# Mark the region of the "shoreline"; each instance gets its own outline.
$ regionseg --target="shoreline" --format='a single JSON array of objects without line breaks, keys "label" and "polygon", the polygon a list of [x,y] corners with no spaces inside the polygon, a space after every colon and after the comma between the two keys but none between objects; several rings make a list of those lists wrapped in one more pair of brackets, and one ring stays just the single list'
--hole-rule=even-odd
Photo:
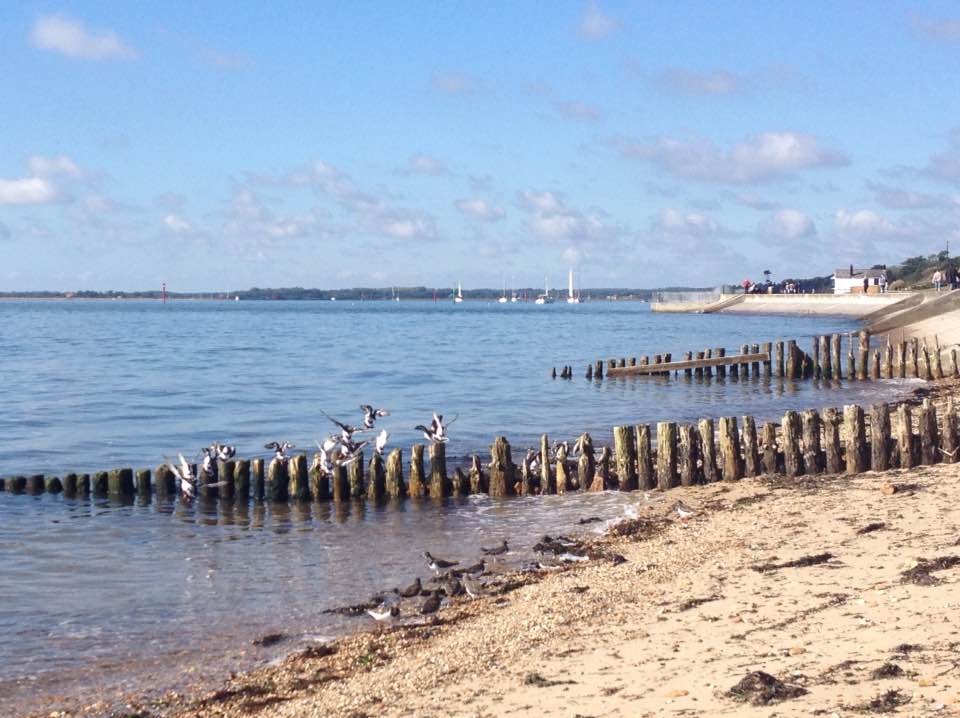
[{"label": "shoreline", "polygon": [[[200,690],[129,705],[148,716],[317,715],[483,715],[506,713],[567,715],[571,705],[585,715],[684,711],[768,715],[734,701],[725,692],[743,676],[732,674],[728,646],[737,646],[739,659],[752,656],[753,666],[810,692],[779,707],[787,711],[832,710],[867,703],[885,690],[935,703],[951,700],[953,684],[934,674],[954,666],[943,658],[934,618],[945,611],[943,595],[959,575],[937,574],[942,586],[901,589],[895,574],[916,559],[948,553],[960,516],[951,501],[959,482],[956,465],[940,464],[881,473],[752,478],[650,493],[652,501],[637,492],[637,518],[621,524],[641,532],[624,538],[607,533],[590,542],[595,560],[554,573],[507,576],[508,591],[474,600],[461,598],[422,625],[359,630],[232,678],[217,690]],[[827,552],[836,556],[821,567],[791,569],[790,580],[772,571],[773,582],[753,577],[752,565]],[[907,673],[892,680],[832,683],[836,671],[859,674],[892,661]],[[914,404],[927,397],[939,405],[960,395],[960,381],[948,380],[916,388]],[[923,604],[906,619],[885,617],[888,623],[850,621],[850,611],[861,617],[870,608],[888,612],[911,602]],[[903,515],[904,504],[940,518],[939,531],[911,532],[912,515]],[[853,665],[843,667],[850,641],[862,641],[865,626],[883,633],[870,639],[870,657],[858,646]],[[635,666],[658,663],[662,680],[631,686]],[[676,498],[697,508],[697,516],[680,522],[669,510]],[[847,561],[857,569],[851,590],[835,590]],[[844,629],[827,639],[814,629],[825,616]],[[907,655],[891,654],[889,649],[903,642],[925,647]],[[744,654],[743,632],[767,635]],[[862,540],[856,531],[877,522],[888,524]],[[907,487],[888,496],[879,489],[886,484]],[[790,637],[776,635],[783,620],[790,621]],[[817,676],[807,667],[815,658],[823,663]],[[616,566],[609,558],[621,553],[628,561]],[[881,563],[889,564],[882,575],[872,575]]]}]

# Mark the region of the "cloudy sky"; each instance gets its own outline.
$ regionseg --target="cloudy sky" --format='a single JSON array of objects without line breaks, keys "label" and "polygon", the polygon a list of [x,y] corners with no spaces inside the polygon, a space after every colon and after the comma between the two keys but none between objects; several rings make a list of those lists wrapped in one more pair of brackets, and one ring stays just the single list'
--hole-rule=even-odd
[{"label": "cloudy sky", "polygon": [[0,9],[0,289],[155,288],[163,281],[178,291],[259,286],[463,286],[538,285],[545,272],[562,284],[568,265],[581,271],[583,286],[654,286],[735,281],[771,268],[776,276],[823,274],[838,266],[887,262],[960,244],[960,6],[950,3],[477,2],[257,2],[151,3],[122,0],[55,3],[23,1]]}]

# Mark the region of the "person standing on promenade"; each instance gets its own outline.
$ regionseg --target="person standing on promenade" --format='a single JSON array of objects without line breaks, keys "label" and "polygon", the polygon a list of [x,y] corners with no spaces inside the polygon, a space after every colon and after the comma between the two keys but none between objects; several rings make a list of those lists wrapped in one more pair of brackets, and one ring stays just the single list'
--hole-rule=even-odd
[{"label": "person standing on promenade", "polygon": [[935,288],[938,293],[941,289],[941,286],[943,278],[943,273],[939,269],[934,272],[932,277],[932,281]]}]

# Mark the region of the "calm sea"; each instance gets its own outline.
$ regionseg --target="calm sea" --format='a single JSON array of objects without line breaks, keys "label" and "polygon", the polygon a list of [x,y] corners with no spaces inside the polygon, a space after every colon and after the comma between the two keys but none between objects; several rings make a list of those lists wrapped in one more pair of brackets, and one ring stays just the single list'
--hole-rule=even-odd
[{"label": "calm sea", "polygon": [[[517,449],[533,445],[540,433],[569,440],[586,430],[602,443],[616,424],[750,414],[762,419],[778,417],[787,409],[890,399],[907,389],[902,381],[824,386],[816,382],[636,379],[593,382],[582,378],[587,364],[601,358],[685,351],[795,338],[807,349],[812,335],[854,329],[850,320],[827,318],[656,314],[640,303],[589,302],[579,306],[440,302],[256,302],[0,301],[0,475],[102,470],[120,466],[153,467],[180,451],[190,456],[215,439],[237,445],[241,456],[265,455],[264,442],[287,439],[306,449],[333,428],[320,411],[357,422],[361,402],[387,407],[391,445],[408,448],[435,410],[453,419],[448,458],[485,452],[495,435],[505,435]],[[630,509],[637,496],[614,494],[493,501],[482,496],[439,504],[407,502],[402,506],[182,506],[177,503],[119,506],[103,501],[0,495],[0,714],[54,708],[67,696],[80,699],[223,678],[229,670],[259,663],[302,643],[363,625],[365,620],[327,617],[319,609],[355,601],[377,590],[427,575],[418,554],[425,549],[473,562],[479,547],[509,538],[517,562],[541,533],[568,531],[584,516],[611,519]],[[251,638],[270,632],[289,633],[292,638],[271,650],[250,647]],[[551,380],[549,369],[572,364],[573,381]]]}]

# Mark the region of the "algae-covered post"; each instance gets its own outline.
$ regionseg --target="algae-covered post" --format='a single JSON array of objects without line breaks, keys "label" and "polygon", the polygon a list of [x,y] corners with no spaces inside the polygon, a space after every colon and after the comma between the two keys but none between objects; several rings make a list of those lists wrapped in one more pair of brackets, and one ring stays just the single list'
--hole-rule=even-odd
[{"label": "algae-covered post", "polygon": [[765,475],[773,475],[777,473],[778,469],[778,458],[776,434],[776,425],[772,422],[765,422],[762,427],[761,434],[762,440],[762,457],[763,471]]},{"label": "algae-covered post", "polygon": [[817,379],[821,378],[821,368],[820,361],[821,357],[820,352],[820,338],[818,334],[812,337],[812,349],[811,353],[813,378]]},{"label": "algae-covered post", "polygon": [[310,501],[307,465],[307,458],[305,454],[299,454],[289,458],[287,465],[288,489],[288,499],[295,501]]},{"label": "algae-covered post", "polygon": [[108,487],[108,472],[104,471],[98,471],[100,472],[95,472],[91,478],[91,491],[94,496],[102,498],[107,496],[109,492]]},{"label": "algae-covered post", "polygon": [[245,502],[249,499],[250,493],[250,461],[246,459],[237,459],[234,465],[233,481],[234,485],[234,495],[238,501]]},{"label": "algae-covered post", "polygon": [[398,447],[393,449],[387,456],[386,467],[386,492],[388,497],[398,499],[406,497],[406,492],[403,477],[403,456],[402,449]]},{"label": "algae-covered post", "polygon": [[251,490],[252,498],[256,501],[263,501],[265,494],[264,460],[258,457],[251,460]]},{"label": "algae-covered post", "polygon": [[786,358],[785,378],[789,380],[795,379],[797,374],[797,349],[795,340],[788,340],[786,346]]},{"label": "algae-covered post", "polygon": [[889,409],[885,403],[875,403],[870,408],[870,433],[871,469],[875,471],[887,471],[890,467],[890,441],[891,429]]},{"label": "algae-covered post", "polygon": [[858,367],[857,380],[866,380],[869,375],[868,359],[869,359],[870,340],[869,333],[865,330],[861,330],[858,335]]},{"label": "algae-covered post", "polygon": [[720,417],[718,426],[719,434],[719,442],[722,465],[722,476],[724,480],[736,480],[742,478],[742,465],[740,453],[740,443],[736,417]]},{"label": "algae-covered post", "polygon": [[541,472],[540,483],[540,494],[551,494],[555,493],[555,486],[553,480],[549,457],[550,451],[548,434],[542,434],[540,441],[540,468]]},{"label": "algae-covered post", "polygon": [[629,491],[637,489],[636,455],[633,438],[629,426],[615,426],[613,430],[614,444],[614,451],[620,491]]},{"label": "algae-covered post", "polygon": [[265,491],[266,499],[272,502],[286,501],[288,497],[288,485],[289,481],[287,469],[287,462],[283,459],[276,457],[270,461],[267,471],[267,475]]},{"label": "algae-covered post", "polygon": [[897,406],[897,431],[896,438],[898,450],[900,468],[907,469],[917,466],[917,451],[912,428],[912,413],[909,404],[902,403]]},{"label": "algae-covered post", "polygon": [[716,449],[714,423],[712,418],[704,418],[699,421],[698,427],[701,443],[702,468],[704,481],[710,483],[719,480],[716,457]]},{"label": "algae-covered post", "polygon": [[333,468],[331,474],[331,488],[332,498],[335,503],[345,503],[349,501],[350,497],[350,484],[347,477],[346,467],[338,462],[339,452],[335,451],[333,458]]},{"label": "algae-covered post", "polygon": [[948,398],[943,410],[942,420],[941,441],[941,457],[943,463],[954,463],[958,461],[957,451],[958,443],[960,443],[960,437],[958,437],[958,420],[954,408],[952,397]]},{"label": "algae-covered post", "polygon": [[826,472],[830,474],[840,473],[843,469],[838,413],[834,407],[826,407],[822,409],[821,416],[823,428],[823,446]]},{"label": "algae-covered post", "polygon": [[755,421],[752,416],[743,416],[741,436],[743,447],[743,455],[744,477],[751,477],[760,475],[760,457],[758,449],[757,433]]},{"label": "algae-covered post", "polygon": [[834,333],[831,337],[831,343],[832,365],[834,373],[836,379],[842,379],[843,375],[841,361],[841,337],[839,333]]},{"label": "algae-covered post", "polygon": [[820,340],[821,356],[822,374],[823,378],[828,380],[833,378],[833,368],[831,356],[830,339],[829,335],[821,335]]},{"label": "algae-covered post", "polygon": [[637,485],[639,489],[648,490],[655,488],[656,482],[653,465],[653,459],[651,445],[650,427],[647,423],[635,426],[637,477]]},{"label": "algae-covered post", "polygon": [[782,340],[778,340],[775,344],[775,372],[777,377],[782,378],[785,376],[784,353],[784,343]]},{"label": "algae-covered post", "polygon": [[158,498],[166,498],[175,494],[177,490],[175,477],[169,465],[162,464],[155,468],[155,490]]},{"label": "algae-covered post", "polygon": [[862,473],[866,468],[866,443],[864,417],[863,409],[858,405],[845,405],[844,410],[844,429],[846,445],[846,474],[853,474]]},{"label": "algae-covered post", "polygon": [[921,463],[925,465],[933,464],[939,462],[939,441],[936,411],[929,398],[925,398],[918,412],[918,423]]},{"label": "algae-covered post", "polygon": [[789,477],[795,477],[803,474],[803,468],[801,444],[801,432],[799,416],[797,412],[792,410],[786,412],[782,420],[781,431],[784,459],[784,473]]},{"label": "algae-covered post", "polygon": [[414,444],[411,448],[411,455],[408,473],[409,477],[407,489],[410,497],[415,498],[421,498],[426,496],[427,491],[425,479],[423,455],[424,451],[424,444]]},{"label": "algae-covered post", "polygon": [[689,424],[681,424],[679,428],[678,450],[679,458],[679,469],[680,485],[685,486],[692,486],[699,482],[698,462],[699,458],[699,438],[696,426]]},{"label": "algae-covered post", "polygon": [[66,497],[72,497],[76,495],[77,491],[77,473],[68,473],[64,475],[62,482],[63,486],[63,492]]},{"label": "algae-covered post", "polygon": [[445,450],[445,444],[441,442],[434,442],[430,444],[428,451],[430,463],[430,470],[429,493],[430,497],[435,499],[444,498],[449,495],[449,482],[447,472]]},{"label": "algae-covered post", "polygon": [[[491,459],[489,481],[489,494],[493,497],[501,497],[510,495],[513,491],[515,480],[515,469],[512,459],[510,444],[505,437],[501,436],[496,438],[491,448]],[[543,462],[549,463],[548,455],[544,455]]]},{"label": "algae-covered post", "polygon": [[136,471],[135,477],[136,491],[139,497],[143,498],[145,497],[149,498],[152,492],[151,485],[151,479],[152,475],[150,469],[141,469]]},{"label": "algae-covered post", "polygon": [[658,487],[663,491],[677,485],[676,436],[677,425],[672,422],[658,422],[657,427],[657,449],[656,466]]},{"label": "algae-covered post", "polygon": [[233,499],[235,490],[233,479],[235,467],[235,462],[231,460],[218,460],[217,465],[217,472],[218,482],[222,482],[222,485],[218,487],[219,496],[226,499]]},{"label": "algae-covered post", "polygon": [[375,503],[381,502],[384,498],[386,494],[386,482],[384,465],[382,455],[374,451],[371,457],[368,466],[366,484],[366,499]]}]

